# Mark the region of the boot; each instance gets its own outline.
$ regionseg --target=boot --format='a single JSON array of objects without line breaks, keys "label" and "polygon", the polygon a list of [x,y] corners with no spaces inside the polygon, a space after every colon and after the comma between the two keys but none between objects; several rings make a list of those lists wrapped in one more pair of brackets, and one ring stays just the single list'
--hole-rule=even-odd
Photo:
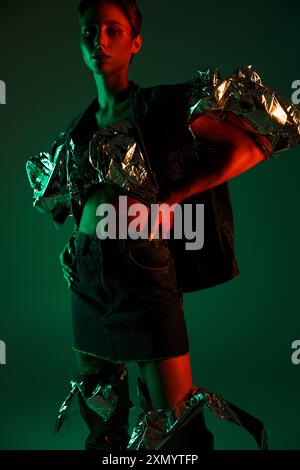
[{"label": "boot", "polygon": [[206,427],[204,416],[204,409],[201,409],[190,421],[185,424],[167,440],[160,450],[166,450],[171,451],[180,449],[185,451],[187,453],[195,453],[202,451],[214,450],[214,437],[212,432]]},{"label": "boot", "polygon": [[67,415],[67,411],[74,396],[78,396],[80,412],[89,429],[89,434],[85,443],[86,450],[103,451],[121,451],[126,449],[130,437],[128,433],[129,423],[129,413],[130,409],[133,405],[129,398],[128,379],[127,369],[122,365],[109,365],[104,370],[98,373],[80,376],[76,381],[71,381],[71,390],[69,395],[61,407],[56,424],[56,431],[59,430]]},{"label": "boot", "polygon": [[150,397],[146,383],[138,376],[138,396],[143,412],[139,417],[136,425],[132,433],[128,448],[130,450],[151,450],[176,450],[183,449],[186,451],[213,450],[214,436],[208,429],[205,424],[203,409],[206,403],[206,397],[194,386],[190,392],[188,399],[176,405],[175,409],[153,410]]},{"label": "boot", "polygon": [[213,434],[206,428],[204,419],[203,410],[205,406],[218,418],[227,420],[247,430],[256,440],[259,449],[264,450],[268,450],[268,439],[262,422],[236,406],[232,404],[216,393],[207,391],[195,386],[190,389],[187,399],[179,403],[172,409],[153,409],[148,390],[145,383],[138,377],[138,393],[143,411],[139,416],[131,435],[127,450],[174,450],[180,449],[197,451],[198,450],[213,450]]}]

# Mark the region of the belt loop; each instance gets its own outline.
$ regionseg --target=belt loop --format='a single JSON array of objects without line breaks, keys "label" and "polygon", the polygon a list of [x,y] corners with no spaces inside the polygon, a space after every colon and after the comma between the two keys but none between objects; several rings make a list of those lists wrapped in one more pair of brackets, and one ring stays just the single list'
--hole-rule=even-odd
[{"label": "belt loop", "polygon": [[74,233],[74,242],[75,252],[76,254],[79,253],[80,245],[80,233],[81,232],[77,231],[75,232]]},{"label": "belt loop", "polygon": [[75,244],[76,250],[78,255],[82,255],[86,250],[86,248],[88,244],[89,236],[82,232],[78,232],[76,235],[75,240]]},{"label": "belt loop", "polygon": [[126,240],[124,239],[120,239],[119,237],[119,245],[120,253],[122,254],[126,254]]},{"label": "belt loop", "polygon": [[84,236],[82,240],[82,244],[81,253],[83,255],[87,252],[90,239],[90,236],[86,234],[84,234]]}]

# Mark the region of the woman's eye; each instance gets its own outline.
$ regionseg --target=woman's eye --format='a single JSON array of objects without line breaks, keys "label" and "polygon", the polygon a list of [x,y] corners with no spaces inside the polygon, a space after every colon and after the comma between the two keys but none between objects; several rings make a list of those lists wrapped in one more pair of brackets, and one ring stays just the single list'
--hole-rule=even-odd
[{"label": "woman's eye", "polygon": [[114,29],[109,29],[107,30],[110,35],[117,35],[121,33],[121,31]]},{"label": "woman's eye", "polygon": [[83,29],[82,27],[81,33],[84,38],[89,38],[95,35],[97,31],[95,27],[84,27]]}]

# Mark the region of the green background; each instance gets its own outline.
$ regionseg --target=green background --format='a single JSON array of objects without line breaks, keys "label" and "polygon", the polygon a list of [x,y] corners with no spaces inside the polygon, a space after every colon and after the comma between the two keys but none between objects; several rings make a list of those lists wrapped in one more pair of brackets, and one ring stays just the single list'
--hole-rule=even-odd
[{"label": "green background", "polygon": [[[77,413],[58,436],[52,433],[57,410],[66,395],[68,379],[77,371],[71,347],[71,327],[68,290],[59,268],[58,257],[72,229],[72,220],[68,221],[61,231],[56,231],[49,218],[31,208],[31,194],[24,167],[26,160],[34,153],[49,149],[54,138],[76,114],[83,110],[95,96],[93,78],[83,64],[79,51],[76,12],[77,0],[0,1],[0,77],[7,85],[7,104],[0,106],[1,204],[1,305],[0,338],[7,344],[7,364],[0,366],[0,449],[83,449],[86,427]],[[299,424],[300,415],[299,378],[300,367],[291,363],[291,343],[300,337],[299,302],[299,201],[300,145],[277,158],[259,165],[230,183],[235,219],[236,249],[241,275],[239,279],[215,288],[186,295],[184,299],[195,385],[216,391],[264,421],[269,434],[271,449],[300,449]],[[241,65],[252,64],[265,84],[274,88],[283,96],[291,98],[291,83],[300,78],[299,54],[300,50],[299,28],[300,4],[297,0],[279,1],[227,2],[139,0],[144,19],[144,48],[132,64],[130,77],[142,86],[185,81],[196,76],[196,70],[215,65],[225,76]],[[208,422],[215,435],[217,449],[256,449],[255,443],[245,431],[207,415]],[[137,365],[128,364],[132,396],[135,401]],[[131,426],[139,409],[132,410]]]}]

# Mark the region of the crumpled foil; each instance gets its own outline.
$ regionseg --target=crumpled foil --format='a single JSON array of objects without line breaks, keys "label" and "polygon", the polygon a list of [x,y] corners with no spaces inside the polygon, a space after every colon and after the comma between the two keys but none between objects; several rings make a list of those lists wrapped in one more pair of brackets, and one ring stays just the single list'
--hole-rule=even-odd
[{"label": "crumpled foil", "polygon": [[216,393],[201,389],[206,399],[206,407],[218,418],[227,420],[237,425],[242,427],[250,433],[254,438],[260,450],[268,450],[268,438],[263,423],[259,420],[225,399],[220,395]]},{"label": "crumpled foil", "polygon": [[150,410],[140,414],[136,424],[132,432],[130,440],[127,447],[128,450],[156,450],[160,449],[170,436],[173,433],[181,428],[184,424],[187,418],[191,418],[202,410],[206,402],[206,398],[204,394],[195,387],[192,392],[190,399],[181,403],[174,409],[164,409]]},{"label": "crumpled foil", "polygon": [[44,207],[40,200],[46,195],[50,202],[48,210],[50,210],[56,200],[58,200],[66,202],[70,200],[67,182],[66,163],[66,158],[68,158],[68,151],[65,146],[66,133],[60,133],[53,145],[51,154],[44,152],[34,155],[26,162],[26,170],[30,185],[33,190],[33,206],[38,206],[47,211],[47,206]]},{"label": "crumpled foil", "polygon": [[124,380],[127,375],[127,371],[123,365],[117,366],[116,375],[111,376],[110,383],[96,383],[94,387],[89,391],[87,386],[88,376],[82,376],[82,380],[70,380],[70,390],[68,395],[62,404],[59,410],[55,425],[55,432],[58,432],[67,418],[69,414],[74,398],[80,393],[89,408],[99,415],[104,421],[107,421],[113,413],[116,407],[118,399],[118,388],[122,380]]},{"label": "crumpled foil", "polygon": [[33,156],[26,162],[26,171],[33,193],[33,206],[44,212],[50,212],[59,205],[62,212],[66,211],[71,215],[71,199],[77,200],[81,204],[85,193],[94,185],[101,183],[108,183],[126,192],[147,204],[156,203],[159,190],[156,186],[151,175],[148,171],[145,162],[145,157],[136,139],[134,123],[129,120],[124,120],[99,130],[94,134],[88,145],[83,148],[75,145],[73,140],[65,133],[59,134],[58,139],[54,142],[51,154],[44,152]]},{"label": "crumpled foil", "polygon": [[[164,409],[150,409],[151,404],[149,396],[147,394],[147,388],[143,386],[143,382],[138,380],[138,394],[139,400],[144,412],[139,415],[137,422],[132,432],[127,450],[159,450],[164,444],[174,433],[182,428],[189,420],[202,411],[205,406],[219,419],[225,419],[233,423],[242,427],[250,433],[255,439],[260,450],[268,450],[268,439],[262,422],[241,409],[232,404],[219,395],[214,392],[210,392],[194,385],[190,391],[189,398],[177,404],[174,408]],[[201,433],[199,433],[199,439],[201,439]]]},{"label": "crumpled foil", "polygon": [[[280,97],[276,91],[269,87],[264,86],[259,75],[248,65],[236,70],[229,78],[223,79],[217,68],[209,68],[205,71],[198,71],[198,77],[192,82],[194,90],[191,96],[189,121],[193,122],[199,115],[213,111],[221,111],[234,113],[239,119],[242,127],[246,127],[255,134],[264,136],[270,144],[271,149],[265,149],[269,153],[278,153],[288,149],[300,143],[300,108]],[[230,120],[230,116],[222,116]],[[237,120],[233,123],[238,124]]]},{"label": "crumpled foil", "polygon": [[[92,186],[103,182],[111,184],[111,188],[123,190],[148,205],[157,203],[160,190],[146,164],[147,156],[138,144],[137,130],[133,122],[127,119],[98,130],[93,136],[88,146],[75,145],[67,132],[59,134],[50,154],[43,152],[30,158],[26,165],[27,174],[33,191],[33,206],[44,212],[51,212],[52,218],[61,225],[68,215],[72,215],[72,205],[73,201],[81,205],[85,194]],[[249,65],[241,68],[224,80],[216,67],[198,72],[198,78],[186,83],[186,94],[188,113],[187,117],[189,125],[203,114],[209,114],[216,118],[228,120],[248,132],[264,152],[267,158],[300,143],[300,108],[282,99],[276,91],[262,84],[261,78]],[[185,171],[189,171],[199,151],[194,145],[200,145],[198,141],[188,147],[176,149],[166,160],[167,172],[173,182],[180,179]],[[200,152],[209,154],[211,150],[203,147]]]},{"label": "crumpled foil", "polygon": [[98,174],[100,181],[111,182],[138,198],[147,202],[156,202],[156,198],[158,191],[147,170],[144,156],[137,142],[135,135],[135,126],[133,122],[129,120],[124,120],[117,123],[113,124],[97,131],[90,142],[89,153],[89,161]]}]

